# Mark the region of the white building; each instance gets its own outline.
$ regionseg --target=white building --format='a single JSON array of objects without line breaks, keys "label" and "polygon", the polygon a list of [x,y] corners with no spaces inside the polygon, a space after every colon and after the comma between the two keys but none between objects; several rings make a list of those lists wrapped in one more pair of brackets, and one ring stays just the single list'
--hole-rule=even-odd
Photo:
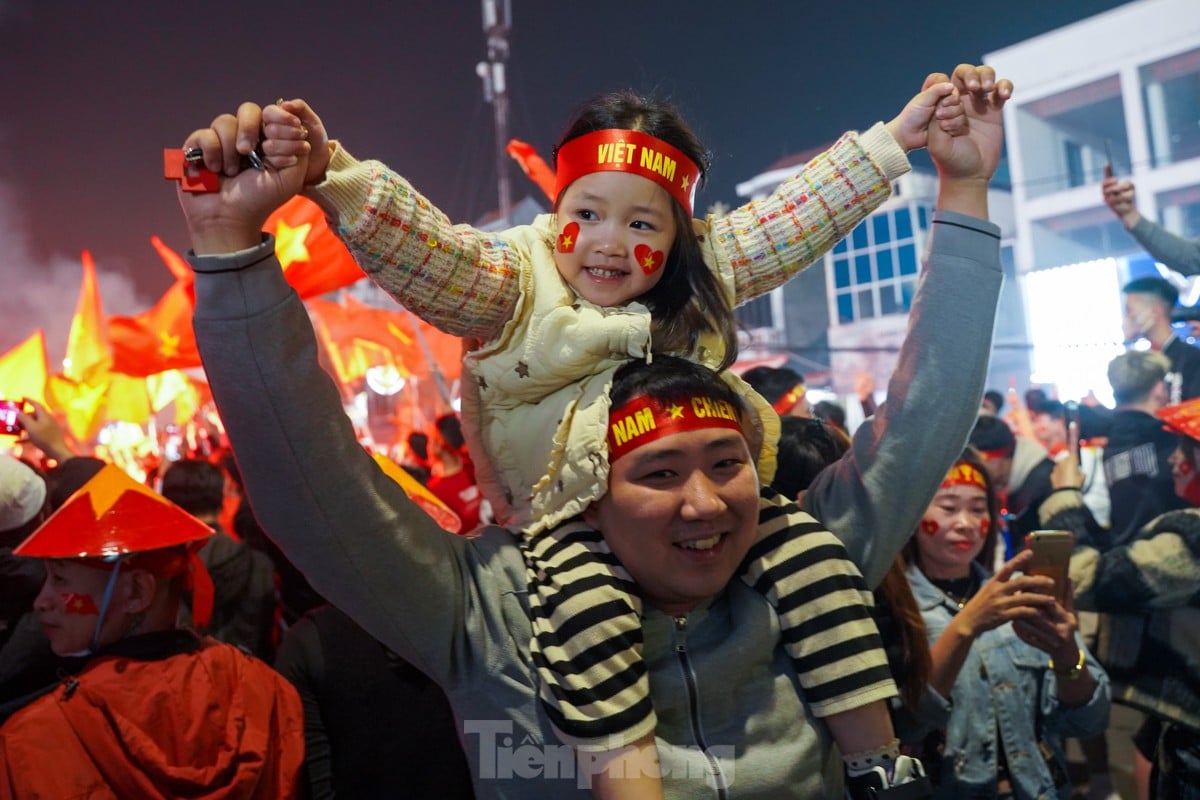
[{"label": "white building", "polygon": [[[992,388],[1055,382],[1061,397],[1082,397],[1089,389],[1108,399],[1105,365],[1121,348],[1119,287],[1133,274],[1154,266],[1102,201],[1099,185],[1109,159],[1116,173],[1134,178],[1141,212],[1183,236],[1200,238],[1200,0],[1139,0],[984,56],[983,61],[1014,82],[1017,91],[1005,110],[1007,157],[997,176],[989,210],[1003,232],[1002,253],[1006,276],[988,382]],[[915,171],[897,182],[895,195],[819,263],[773,294],[738,310],[750,358],[785,348],[829,365],[835,391],[848,395],[858,370],[867,370],[882,390],[903,334],[936,192],[936,178],[917,161]],[[736,188],[740,197],[763,197],[816,151],[779,162]]]},{"label": "white building", "polygon": [[1016,270],[1027,301],[1035,381],[1056,381],[1063,397],[1078,396],[1093,387],[1102,398],[1108,393],[1102,366],[1121,348],[1119,287],[1134,273],[1153,264],[1102,201],[1099,185],[1108,162],[1118,176],[1133,177],[1140,211],[1180,235],[1200,238],[1200,3],[1195,0],[1140,0],[986,55],[985,62],[1013,81],[1018,90],[1004,111],[1013,196]]},{"label": "white building", "polygon": [[[893,196],[817,263],[778,290],[737,310],[739,321],[748,332],[743,342],[743,358],[750,359],[783,349],[807,357],[813,367],[803,370],[813,383],[812,372],[822,373],[815,382],[821,383],[826,367],[832,391],[844,397],[853,395],[856,380],[863,371],[873,378],[877,391],[882,391],[894,368],[898,349],[904,337],[936,198],[937,180],[931,165],[915,156],[914,170],[893,183]],[[1010,277],[1000,303],[1005,310],[997,338],[1024,341],[1023,316],[1011,276],[1011,204],[1006,190],[994,190],[988,200],[992,217],[1003,229],[1002,251]],[[753,199],[764,196],[821,149],[782,159],[757,176],[735,187],[740,196]],[[992,370],[1003,375],[1029,372],[1024,348],[1001,348],[993,358]],[[855,403],[847,403],[847,411],[853,415]],[[1014,327],[1003,321],[1017,321]]]}]

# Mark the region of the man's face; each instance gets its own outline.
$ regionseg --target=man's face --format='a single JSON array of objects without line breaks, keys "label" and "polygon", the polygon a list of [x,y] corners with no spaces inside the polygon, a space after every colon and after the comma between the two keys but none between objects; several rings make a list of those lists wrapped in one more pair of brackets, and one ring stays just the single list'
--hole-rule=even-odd
[{"label": "man's face", "polygon": [[1054,454],[1066,445],[1067,435],[1065,421],[1050,414],[1044,413],[1039,413],[1034,415],[1032,422],[1035,437],[1050,453]]},{"label": "man's face", "polygon": [[[88,564],[83,560],[46,560],[46,580],[34,603],[34,610],[53,651],[61,656],[83,652],[89,648],[96,630],[103,594],[111,572]],[[114,594],[114,602],[119,600],[121,585]],[[117,579],[120,585],[126,576],[124,574]],[[106,633],[111,626],[105,625]]]},{"label": "man's face", "polygon": [[681,616],[722,590],[729,582],[755,539],[758,513],[758,478],[744,435],[727,428],[706,428],[668,435],[644,445],[615,461],[610,472],[609,491],[583,514],[587,524],[602,532],[609,546],[640,587],[647,602],[668,614]]},{"label": "man's face", "polygon": [[1152,329],[1162,313],[1161,302],[1152,295],[1144,293],[1134,292],[1125,295],[1124,313],[1122,327],[1124,338],[1128,341],[1132,341],[1142,337]]},{"label": "man's face", "polygon": [[983,465],[987,471],[993,487],[998,494],[1002,494],[1007,491],[1011,475],[1012,457],[996,457],[994,458],[986,458]]}]

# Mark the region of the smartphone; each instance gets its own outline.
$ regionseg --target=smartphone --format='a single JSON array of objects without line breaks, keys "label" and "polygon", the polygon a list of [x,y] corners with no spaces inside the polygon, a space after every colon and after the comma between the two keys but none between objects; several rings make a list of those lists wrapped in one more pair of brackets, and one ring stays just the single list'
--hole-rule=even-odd
[{"label": "smartphone", "polygon": [[1025,569],[1026,574],[1049,576],[1055,581],[1053,593],[1060,604],[1065,604],[1069,577],[1069,561],[1075,542],[1075,536],[1071,531],[1057,530],[1039,530],[1027,534],[1025,541],[1026,547],[1033,552],[1033,557]]},{"label": "smartphone", "polygon": [[18,417],[18,413],[22,410],[23,403],[21,401],[7,400],[0,400],[0,434],[7,435],[16,435],[22,432],[22,426]]},{"label": "smartphone", "polygon": [[1066,417],[1066,427],[1067,443],[1075,455],[1077,462],[1082,464],[1082,440],[1080,432],[1080,414],[1078,402],[1068,401],[1063,405]]}]

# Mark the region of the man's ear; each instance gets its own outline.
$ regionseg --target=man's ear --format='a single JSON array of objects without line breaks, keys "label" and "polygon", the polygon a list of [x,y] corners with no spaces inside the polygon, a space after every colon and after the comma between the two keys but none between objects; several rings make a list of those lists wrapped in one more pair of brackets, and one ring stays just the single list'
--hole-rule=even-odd
[{"label": "man's ear", "polygon": [[158,578],[148,570],[135,567],[126,572],[129,589],[126,601],[126,612],[132,614],[138,614],[147,610],[153,602],[158,586]]}]

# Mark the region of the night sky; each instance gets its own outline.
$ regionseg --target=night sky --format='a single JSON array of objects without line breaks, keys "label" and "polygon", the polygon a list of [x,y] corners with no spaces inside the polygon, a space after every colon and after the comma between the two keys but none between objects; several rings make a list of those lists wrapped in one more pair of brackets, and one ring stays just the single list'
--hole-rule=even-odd
[{"label": "night sky", "polygon": [[[42,326],[48,333],[51,360],[60,359],[79,286],[79,253],[89,248],[97,260],[106,313],[134,313],[150,306],[171,280],[148,240],[156,234],[180,252],[189,245],[172,186],[161,178],[161,148],[179,145],[188,133],[245,99],[267,103],[281,96],[306,98],[354,155],[381,158],[406,176],[455,220],[473,221],[496,205],[492,110],[484,104],[475,65],[487,55],[478,0],[425,0],[421,2],[203,0],[194,4],[156,0],[0,0],[0,320],[0,353]],[[868,0],[852,4],[791,0],[724,2],[705,0],[513,0],[509,67],[510,135],[531,142],[546,156],[572,109],[595,92],[626,86],[673,99],[714,154],[713,173],[697,204],[737,203],[734,186],[784,155],[831,141],[844,130],[892,117],[918,88],[925,75],[1122,4],[1113,0],[1010,0],[990,8],[963,2]],[[538,191],[513,167],[514,201]]]}]

